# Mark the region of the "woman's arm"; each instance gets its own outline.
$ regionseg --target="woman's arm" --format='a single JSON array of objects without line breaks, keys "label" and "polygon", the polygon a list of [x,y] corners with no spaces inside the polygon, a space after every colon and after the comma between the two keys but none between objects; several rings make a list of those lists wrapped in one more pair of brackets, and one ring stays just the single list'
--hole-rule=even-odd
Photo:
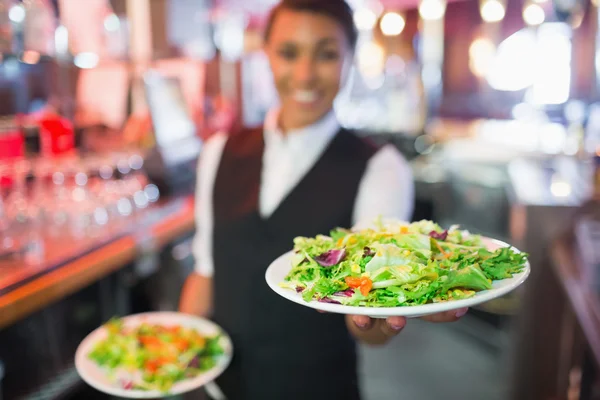
[{"label": "woman's arm", "polygon": [[212,253],[213,220],[212,211],[212,196],[214,183],[223,148],[228,137],[223,133],[214,135],[206,141],[198,164],[196,192],[196,205],[195,209],[196,231],[192,245],[192,250],[196,263],[195,271],[190,274],[183,287],[179,307],[181,312],[205,317],[209,317],[212,311],[212,301],[214,264]]},{"label": "woman's arm", "polygon": [[187,279],[183,287],[182,294],[180,300],[179,308],[180,312],[205,317],[209,317],[212,312],[212,297],[213,281],[211,277],[202,276],[196,272],[192,272]]}]

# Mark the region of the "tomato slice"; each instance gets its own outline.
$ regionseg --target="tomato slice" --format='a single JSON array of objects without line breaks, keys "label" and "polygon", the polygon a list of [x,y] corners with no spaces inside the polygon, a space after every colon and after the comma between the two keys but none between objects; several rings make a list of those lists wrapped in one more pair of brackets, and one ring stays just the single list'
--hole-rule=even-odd
[{"label": "tomato slice", "polygon": [[351,288],[359,288],[361,285],[361,277],[346,277],[345,280],[346,284]]}]

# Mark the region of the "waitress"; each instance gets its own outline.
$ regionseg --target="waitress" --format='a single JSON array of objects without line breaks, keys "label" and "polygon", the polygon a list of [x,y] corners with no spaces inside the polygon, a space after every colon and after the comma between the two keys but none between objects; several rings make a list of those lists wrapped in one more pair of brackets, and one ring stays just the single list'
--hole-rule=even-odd
[{"label": "waitress", "polygon": [[[344,0],[283,0],[271,13],[266,31],[266,50],[279,96],[280,107],[270,112],[263,126],[231,135],[217,134],[205,143],[200,162],[197,195],[197,234],[194,244],[197,267],[185,283],[180,306],[180,311],[212,318],[230,334],[235,346],[235,354],[229,369],[216,381],[230,400],[347,400],[359,398],[354,338],[370,344],[383,344],[400,331],[406,323],[405,318],[395,317],[384,320],[319,313],[280,298],[269,289],[264,280],[265,270],[274,259],[290,249],[296,236],[313,236],[327,232],[336,227],[348,227],[359,221],[369,221],[379,216],[409,219],[412,213],[414,189],[409,166],[396,149],[388,146],[377,149],[340,126],[333,111],[333,104],[350,66],[357,37],[351,10]],[[466,308],[457,313],[434,315],[429,320],[438,322],[453,321],[465,314]]]}]

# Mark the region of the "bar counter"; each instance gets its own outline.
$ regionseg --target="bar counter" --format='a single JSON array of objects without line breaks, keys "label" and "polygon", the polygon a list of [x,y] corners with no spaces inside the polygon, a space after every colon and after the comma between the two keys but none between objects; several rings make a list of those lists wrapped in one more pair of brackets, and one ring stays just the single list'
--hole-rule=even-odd
[{"label": "bar counter", "polygon": [[163,200],[147,209],[133,221],[129,221],[120,228],[93,239],[87,238],[80,242],[61,240],[61,238],[47,239],[45,257],[43,261],[34,265],[26,265],[21,262],[0,261],[0,330],[86,287],[133,262],[146,251],[158,250],[174,239],[184,234],[192,232],[194,228],[194,203],[193,196],[188,196]]}]

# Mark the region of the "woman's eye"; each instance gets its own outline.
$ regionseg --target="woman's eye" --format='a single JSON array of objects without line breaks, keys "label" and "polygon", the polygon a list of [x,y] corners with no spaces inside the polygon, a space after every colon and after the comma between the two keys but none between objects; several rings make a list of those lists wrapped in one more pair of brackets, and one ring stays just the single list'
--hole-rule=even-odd
[{"label": "woman's eye", "polygon": [[322,60],[327,60],[325,61],[333,60],[337,60],[339,57],[339,55],[337,51],[329,50],[331,51],[323,51],[318,54],[318,58]]},{"label": "woman's eye", "polygon": [[284,59],[288,60],[292,60],[296,58],[297,54],[295,50],[291,49],[282,49],[278,51],[278,55]]}]

